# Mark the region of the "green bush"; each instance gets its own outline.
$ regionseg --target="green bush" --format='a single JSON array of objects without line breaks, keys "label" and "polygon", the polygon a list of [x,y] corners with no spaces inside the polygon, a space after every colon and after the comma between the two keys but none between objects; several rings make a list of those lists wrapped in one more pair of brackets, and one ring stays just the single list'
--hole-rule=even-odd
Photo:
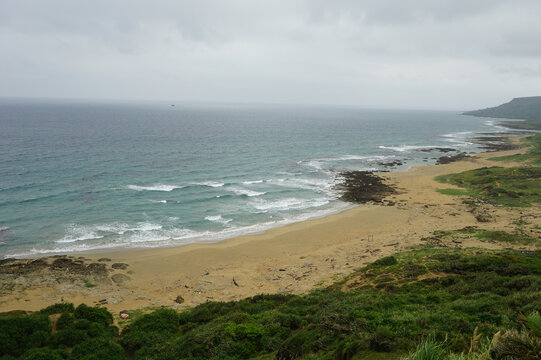
[{"label": "green bush", "polygon": [[16,358],[10,355],[2,355],[4,356],[0,356],[0,360],[16,360]]},{"label": "green bush", "polygon": [[72,316],[68,313],[62,313],[62,314],[58,319],[56,323],[56,330],[61,330],[70,327],[74,326],[75,321],[74,320],[73,316]]},{"label": "green bush", "polygon": [[56,332],[52,337],[51,341],[51,345],[57,347],[62,345],[68,347],[72,347],[75,345],[85,341],[89,337],[86,331],[72,328],[67,328]]},{"label": "green bush", "polygon": [[49,315],[63,313],[72,313],[75,311],[74,306],[72,303],[58,303],[53,305],[52,305],[40,310],[40,313],[43,314]]},{"label": "green bush", "polygon": [[90,322],[101,323],[106,326],[107,326],[113,322],[112,314],[107,311],[107,309],[99,307],[90,307],[84,304],[80,304],[75,310],[74,315],[76,319],[84,319],[90,321]]},{"label": "green bush", "polygon": [[95,338],[93,339],[89,339],[81,343],[74,346],[70,359],[71,360],[125,360],[126,356],[122,347],[112,339],[104,338]]},{"label": "green bush", "polygon": [[0,319],[0,356],[5,355],[11,355],[17,357],[30,348],[42,346],[43,343],[46,342],[51,330],[49,318],[45,315],[33,315],[24,317],[4,318]]},{"label": "green bush", "polygon": [[345,339],[340,342],[337,348],[334,353],[334,360],[348,360],[353,358],[363,347],[361,342],[359,338],[355,335],[350,335]]},{"label": "green bush", "polygon": [[20,358],[20,360],[62,360],[63,358],[55,351],[50,349],[44,348],[34,348],[24,353]]},{"label": "green bush", "polygon": [[441,360],[445,359],[446,355],[443,344],[436,342],[431,339],[427,339],[427,340],[420,344],[414,352],[409,355],[408,360]]},{"label": "green bush", "polygon": [[312,353],[315,349],[314,345],[319,336],[317,331],[311,330],[302,330],[289,338],[282,344],[278,350],[276,355],[276,359],[281,360],[286,360],[295,359],[307,354]]},{"label": "green bush", "polygon": [[381,266],[389,266],[397,264],[397,259],[393,256],[389,256],[378,259],[374,263],[374,265]]},{"label": "green bush", "polygon": [[147,331],[152,332],[157,331],[162,332],[175,333],[179,331],[179,314],[177,311],[170,309],[159,309],[150,314],[146,314],[137,319],[126,328],[125,333],[127,334],[133,331]]},{"label": "green bush", "polygon": [[174,334],[179,332],[179,322],[180,318],[179,313],[171,309],[161,309],[152,313],[143,315],[132,323],[123,331],[121,343],[128,351],[135,351],[144,346],[154,346],[165,342]]},{"label": "green bush", "polygon": [[90,325],[97,323],[86,319],[78,319],[74,324],[75,329],[83,330],[87,330],[92,326]]},{"label": "green bush", "polygon": [[302,319],[298,316],[293,314],[288,314],[278,313],[273,316],[273,321],[277,322],[280,326],[288,328],[292,330],[295,330],[301,327],[302,323]]},{"label": "green bush", "polygon": [[396,335],[389,329],[385,327],[380,327],[371,335],[369,345],[370,345],[370,349],[379,352],[387,352],[391,351],[395,347],[395,343]]}]

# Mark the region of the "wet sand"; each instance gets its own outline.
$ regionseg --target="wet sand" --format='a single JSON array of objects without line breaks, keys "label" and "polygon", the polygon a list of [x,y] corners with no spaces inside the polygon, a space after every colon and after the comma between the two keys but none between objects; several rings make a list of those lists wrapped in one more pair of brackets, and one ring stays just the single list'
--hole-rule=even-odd
[{"label": "wet sand", "polygon": [[[375,259],[424,243],[434,230],[451,230],[471,226],[482,228],[513,231],[518,217],[530,217],[531,231],[540,236],[541,211],[539,205],[526,209],[508,209],[487,205],[484,209],[493,221],[479,224],[472,209],[462,203],[461,197],[440,194],[435,190],[454,186],[435,182],[434,176],[488,166],[511,166],[517,164],[489,162],[486,158],[524,152],[525,149],[476,154],[473,158],[447,164],[416,167],[404,172],[384,173],[384,177],[400,191],[387,199],[394,206],[362,205],[324,218],[297,223],[269,230],[262,234],[237,237],[214,244],[195,244],[169,248],[130,250],[42,259],[43,264],[36,264],[34,271],[18,274],[1,274],[0,305],[4,311],[17,309],[36,310],[60,301],[103,305],[113,312],[138,308],[165,306],[181,309],[211,300],[228,301],[263,293],[288,293],[299,294],[330,283]],[[513,246],[509,244],[481,242],[474,237],[453,245],[459,247],[508,248]],[[525,245],[514,247],[528,249]]]}]

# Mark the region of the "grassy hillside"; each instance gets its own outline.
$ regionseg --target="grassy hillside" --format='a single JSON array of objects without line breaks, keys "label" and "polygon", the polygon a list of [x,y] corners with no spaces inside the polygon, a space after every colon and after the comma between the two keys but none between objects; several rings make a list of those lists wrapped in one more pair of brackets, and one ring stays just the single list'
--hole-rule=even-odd
[{"label": "grassy hillside", "polygon": [[494,158],[489,159],[498,162],[520,162],[524,165],[513,167],[486,167],[453,174],[442,175],[435,179],[441,182],[453,184],[464,188],[464,190],[448,189],[439,190],[450,195],[467,195],[475,200],[512,207],[525,207],[541,203],[541,159],[541,134],[523,138],[523,142],[530,147],[526,153]]},{"label": "grassy hillside", "polygon": [[[541,306],[541,258],[539,252],[498,251],[434,248],[428,246],[378,260],[329,287],[302,296],[290,295],[262,295],[234,302],[209,302],[179,313],[165,308],[144,315],[132,313],[131,322],[120,332],[112,323],[113,317],[103,308],[59,304],[30,315],[16,316],[9,314],[0,320],[0,359],[208,359],[399,359],[418,347],[435,346],[446,360],[451,354],[470,351],[472,337],[491,337],[500,330],[511,329],[519,333],[523,327],[522,314],[534,314]],[[423,339],[430,339],[428,346]]]},{"label": "grassy hillside", "polygon": [[526,120],[525,122],[515,123],[515,122],[505,124],[511,127],[515,127],[527,129],[541,129],[541,96],[536,96],[534,97],[530,97],[516,98],[509,102],[498,106],[484,109],[464,112],[463,115],[470,115],[482,117],[502,118],[511,119],[519,119]]}]

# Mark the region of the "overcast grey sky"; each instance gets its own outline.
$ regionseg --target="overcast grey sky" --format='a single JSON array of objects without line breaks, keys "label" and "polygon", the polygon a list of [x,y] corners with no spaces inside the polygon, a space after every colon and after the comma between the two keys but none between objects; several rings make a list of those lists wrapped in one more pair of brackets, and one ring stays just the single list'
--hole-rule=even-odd
[{"label": "overcast grey sky", "polygon": [[398,108],[469,109],[499,104],[518,96],[541,95],[541,0],[277,0],[270,1],[242,0],[156,0],[148,1],[126,0],[0,0],[0,96],[16,96],[76,98],[323,104],[344,104],[369,107]]}]

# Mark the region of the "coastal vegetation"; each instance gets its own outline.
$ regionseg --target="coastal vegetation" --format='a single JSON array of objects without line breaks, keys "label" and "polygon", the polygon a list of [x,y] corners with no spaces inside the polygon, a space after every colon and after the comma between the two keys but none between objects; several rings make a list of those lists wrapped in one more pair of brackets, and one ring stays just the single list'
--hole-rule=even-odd
[{"label": "coastal vegetation", "polygon": [[438,181],[464,187],[467,191],[464,193],[480,201],[507,206],[518,207],[529,206],[533,203],[537,203],[541,202],[541,167],[517,167],[507,168],[493,166],[495,167],[485,167],[455,174],[444,175],[437,177]]},{"label": "coastal vegetation", "polygon": [[521,140],[525,145],[529,147],[525,153],[521,153],[507,156],[494,157],[488,159],[493,161],[510,162],[523,162],[534,165],[541,165],[541,134],[537,134],[535,135],[527,137]]},{"label": "coastal vegetation", "polygon": [[508,167],[502,167],[496,166],[480,168],[459,173],[438,176],[436,180],[458,186],[464,189],[443,189],[439,192],[451,195],[468,195],[476,201],[487,202],[493,204],[514,207],[524,207],[541,202],[541,167],[536,165],[541,164],[541,133],[524,139],[525,144],[530,147],[525,153],[507,156],[490,158],[494,161],[508,161],[523,162],[522,166]]},{"label": "coastal vegetation", "polygon": [[[428,359],[423,353],[440,354],[433,359],[477,359],[473,354],[486,353],[494,359],[505,359],[498,354],[509,354],[498,349],[508,343],[517,343],[539,355],[539,315],[535,312],[541,308],[541,259],[539,251],[493,251],[477,249],[451,249],[428,244],[411,250],[386,257],[355,271],[344,279],[326,288],[315,290],[305,295],[261,295],[234,302],[208,302],[181,312],[165,308],[131,317],[121,330],[113,324],[113,316],[105,308],[82,305],[57,304],[31,314],[5,313],[0,320],[0,359],[204,359],[272,359],[397,359],[401,358]],[[490,340],[497,334],[494,344]],[[506,359],[522,359],[511,356]]]},{"label": "coastal vegetation", "polygon": [[526,120],[522,122],[506,122],[505,125],[513,128],[532,129],[541,129],[541,96],[534,96],[532,97],[526,97],[516,98],[509,102],[498,106],[484,109],[464,112],[463,115],[470,115],[482,117],[513,119]]}]

